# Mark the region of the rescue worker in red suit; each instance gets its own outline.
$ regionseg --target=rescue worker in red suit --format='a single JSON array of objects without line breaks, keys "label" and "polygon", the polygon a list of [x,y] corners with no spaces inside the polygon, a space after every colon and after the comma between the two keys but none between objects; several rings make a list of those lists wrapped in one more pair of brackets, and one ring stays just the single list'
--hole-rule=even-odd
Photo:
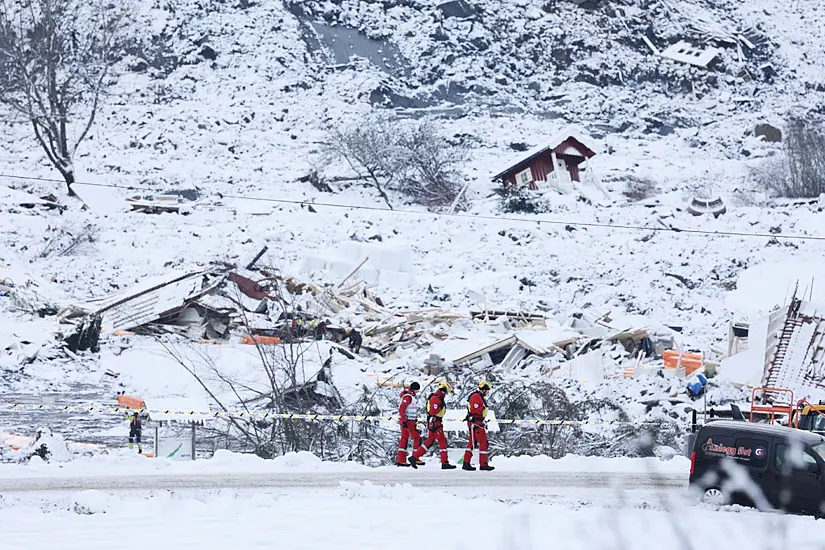
[{"label": "rescue worker in red suit", "polygon": [[440,449],[441,468],[447,470],[455,469],[456,467],[448,462],[447,443],[443,428],[443,418],[446,412],[446,395],[453,391],[451,386],[446,382],[440,384],[436,392],[430,395],[427,401],[428,429],[428,437],[423,443],[412,455],[408,460],[409,464],[415,469],[422,462],[419,460],[436,441]]},{"label": "rescue worker in red suit", "polygon": [[[407,450],[408,442],[412,441],[412,448],[414,452],[421,444],[421,435],[417,427],[417,420],[419,412],[416,398],[416,394],[420,388],[419,382],[412,382],[407,390],[404,390],[401,394],[401,400],[399,408],[399,414],[401,431],[401,435],[397,453],[397,458],[396,465],[400,467],[409,467],[410,465],[407,460]],[[417,465],[424,464],[420,460]]]},{"label": "rescue worker in red suit", "polygon": [[479,452],[480,471],[491,471],[495,469],[488,462],[488,442],[486,424],[486,418],[488,414],[485,398],[492,387],[488,381],[482,381],[479,385],[477,390],[470,394],[468,401],[468,413],[466,418],[469,435],[468,447],[464,455],[462,469],[470,471],[476,470],[472,463],[474,448],[478,446]]}]

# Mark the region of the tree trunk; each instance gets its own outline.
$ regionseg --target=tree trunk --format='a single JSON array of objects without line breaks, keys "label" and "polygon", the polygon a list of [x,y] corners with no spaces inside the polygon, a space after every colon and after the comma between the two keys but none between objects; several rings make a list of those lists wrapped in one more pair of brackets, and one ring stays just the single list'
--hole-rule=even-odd
[{"label": "tree trunk", "polygon": [[373,185],[376,189],[389,208],[390,210],[394,210],[392,205],[388,196],[382,187],[379,177],[375,173],[371,171],[370,176],[373,182]]},{"label": "tree trunk", "polygon": [[71,186],[75,183],[75,177],[73,171],[66,171],[62,173],[67,186],[68,194],[71,197],[77,197],[76,193],[73,190]]}]

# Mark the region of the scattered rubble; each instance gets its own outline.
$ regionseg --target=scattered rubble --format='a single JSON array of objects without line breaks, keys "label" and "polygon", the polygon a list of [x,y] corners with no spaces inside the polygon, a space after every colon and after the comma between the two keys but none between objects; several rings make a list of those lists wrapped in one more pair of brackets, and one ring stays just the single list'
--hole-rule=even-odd
[{"label": "scattered rubble", "polygon": [[131,207],[133,211],[152,214],[169,213],[188,214],[187,204],[177,195],[150,195],[144,196],[136,195],[127,198],[126,201]]},{"label": "scattered rubble", "polygon": [[703,49],[694,46],[685,41],[680,41],[665,49],[659,54],[663,57],[680,62],[694,65],[705,68],[722,52],[719,49],[711,47]]},{"label": "scattered rubble", "polygon": [[0,187],[0,204],[5,211],[14,212],[21,208],[28,210],[36,210],[36,209],[56,211],[62,213],[67,207],[59,202],[57,198],[51,194],[38,197],[29,193],[3,186],[5,187]]},{"label": "scattered rubble", "polygon": [[[615,317],[611,313],[579,312],[566,319],[556,319],[542,312],[501,310],[486,307],[460,311],[448,308],[405,309],[386,304],[371,291],[387,271],[412,277],[411,254],[353,242],[341,261],[331,261],[333,274],[341,277],[335,283],[313,284],[261,266],[259,260],[265,250],[244,267],[214,262],[196,270],[172,272],[110,295],[61,308],[56,318],[60,323],[55,336],[58,350],[73,358],[82,351],[99,351],[99,337],[170,334],[201,344],[287,345],[320,340],[330,341],[339,352],[353,358],[360,355],[381,362],[412,360],[433,375],[494,366],[515,370],[535,365],[549,377],[564,366],[597,363],[603,376],[638,376],[663,370],[666,350],[677,349],[677,332],[667,327],[653,328],[645,317]],[[318,379],[295,389],[297,400],[312,400],[332,405],[341,400],[322,368]]]}]

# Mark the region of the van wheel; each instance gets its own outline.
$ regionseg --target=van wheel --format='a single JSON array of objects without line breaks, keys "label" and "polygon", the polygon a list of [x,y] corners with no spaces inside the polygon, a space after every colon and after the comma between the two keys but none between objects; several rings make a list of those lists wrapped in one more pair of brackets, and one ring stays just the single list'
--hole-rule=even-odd
[{"label": "van wheel", "polygon": [[720,506],[726,504],[726,496],[719,488],[713,487],[705,490],[702,497],[702,502],[714,505]]}]

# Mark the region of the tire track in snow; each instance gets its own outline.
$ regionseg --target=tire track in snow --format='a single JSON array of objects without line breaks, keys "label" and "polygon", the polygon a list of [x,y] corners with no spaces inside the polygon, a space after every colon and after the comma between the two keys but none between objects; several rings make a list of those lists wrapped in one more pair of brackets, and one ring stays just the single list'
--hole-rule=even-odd
[{"label": "tire track in snow", "polygon": [[680,474],[606,473],[594,472],[462,472],[443,472],[435,470],[419,472],[295,473],[192,474],[188,475],[128,475],[25,477],[0,479],[0,493],[90,489],[105,490],[199,489],[244,488],[336,488],[340,481],[361,482],[368,481],[377,485],[390,485],[407,483],[419,487],[468,488],[488,487],[537,488],[585,488],[611,490],[618,486],[633,489],[675,489],[687,487],[687,476]]}]

